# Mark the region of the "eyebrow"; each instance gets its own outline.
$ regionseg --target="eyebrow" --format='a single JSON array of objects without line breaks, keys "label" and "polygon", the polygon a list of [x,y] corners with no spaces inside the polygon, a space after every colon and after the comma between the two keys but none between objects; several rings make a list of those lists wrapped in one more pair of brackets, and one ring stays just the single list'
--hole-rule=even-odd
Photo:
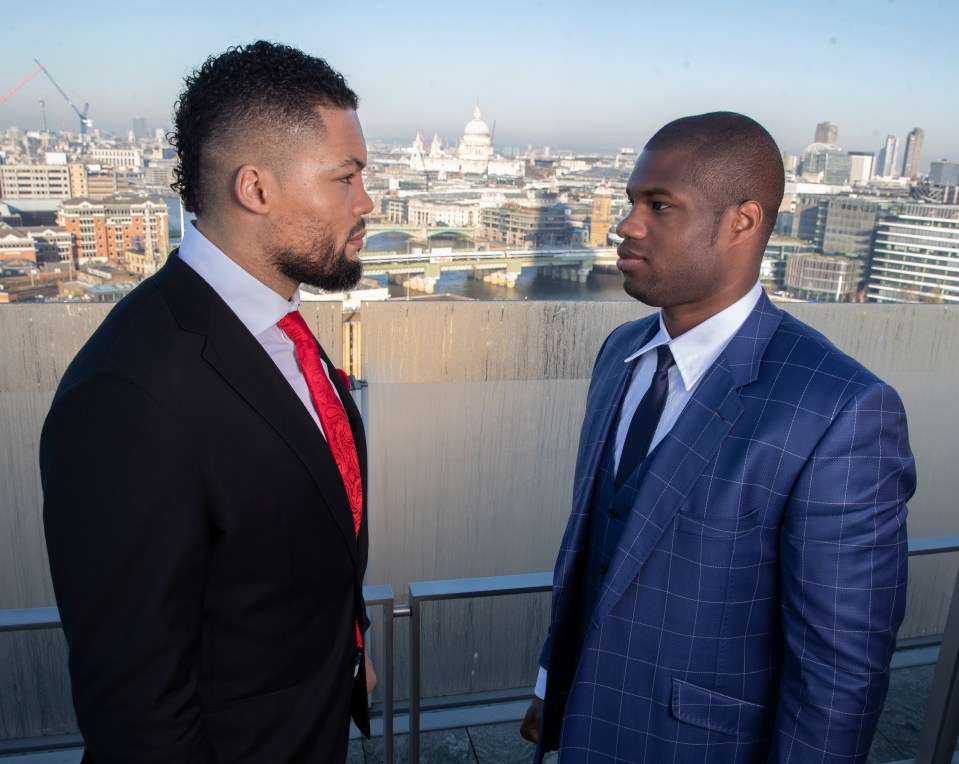
[{"label": "eyebrow", "polygon": [[671,197],[674,195],[668,188],[662,187],[653,187],[641,190],[637,195],[647,197],[658,195],[661,196],[667,196]]},{"label": "eyebrow", "polygon": [[350,156],[338,165],[336,169],[340,169],[351,165],[355,167],[355,169],[360,170],[365,169],[366,163],[362,161],[358,158],[354,156]]},{"label": "eyebrow", "polygon": [[627,197],[630,201],[635,201],[635,199],[641,197],[648,198],[654,196],[664,196],[670,198],[674,198],[674,194],[667,188],[663,187],[657,187],[645,188],[634,194],[627,185],[626,193]]}]

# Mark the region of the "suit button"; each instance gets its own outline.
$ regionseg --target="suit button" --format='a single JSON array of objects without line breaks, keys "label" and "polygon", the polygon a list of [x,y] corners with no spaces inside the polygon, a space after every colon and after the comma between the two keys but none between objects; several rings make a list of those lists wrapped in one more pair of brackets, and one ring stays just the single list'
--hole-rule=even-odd
[{"label": "suit button", "polygon": [[599,571],[601,575],[605,576],[607,572],[608,568],[608,566],[604,563],[599,565]]},{"label": "suit button", "polygon": [[607,513],[609,518],[614,520],[618,517],[618,513],[615,509],[611,508],[610,508]]}]

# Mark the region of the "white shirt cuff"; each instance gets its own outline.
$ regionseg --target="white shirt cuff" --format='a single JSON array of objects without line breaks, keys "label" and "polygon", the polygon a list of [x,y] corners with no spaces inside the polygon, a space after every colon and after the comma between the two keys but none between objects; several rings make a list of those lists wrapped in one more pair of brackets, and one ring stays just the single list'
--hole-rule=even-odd
[{"label": "white shirt cuff", "polygon": [[545,693],[547,677],[547,671],[544,667],[539,667],[539,671],[534,691],[534,695],[540,699],[545,699]]}]

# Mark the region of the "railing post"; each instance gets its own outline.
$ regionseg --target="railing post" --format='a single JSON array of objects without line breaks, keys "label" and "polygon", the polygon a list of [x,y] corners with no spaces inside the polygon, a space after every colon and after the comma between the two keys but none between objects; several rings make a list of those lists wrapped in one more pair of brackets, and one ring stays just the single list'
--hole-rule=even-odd
[{"label": "railing post", "polygon": [[953,761],[959,730],[959,574],[957,576],[942,642],[917,747],[916,764],[948,764]]},{"label": "railing post", "polygon": [[394,623],[393,606],[391,604],[384,608],[384,624],[386,645],[385,654],[386,675],[385,680],[385,692],[383,714],[384,758],[385,764],[393,764],[393,709],[394,687]]},{"label": "railing post", "polygon": [[409,764],[419,764],[420,744],[420,681],[421,677],[420,664],[420,602],[415,595],[411,587],[409,600],[411,620],[410,635],[410,686],[409,709]]},{"label": "railing post", "polygon": [[385,688],[385,694],[383,704],[383,728],[384,744],[383,755],[385,764],[392,764],[393,758],[393,712],[394,662],[395,651],[394,644],[394,597],[392,586],[388,585],[363,586],[364,596],[367,606],[381,606],[384,614],[384,652],[385,674],[383,681]]}]

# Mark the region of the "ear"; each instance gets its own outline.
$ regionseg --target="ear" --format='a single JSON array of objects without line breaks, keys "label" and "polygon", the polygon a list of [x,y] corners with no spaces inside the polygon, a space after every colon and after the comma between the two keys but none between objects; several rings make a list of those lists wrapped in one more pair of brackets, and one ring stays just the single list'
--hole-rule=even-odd
[{"label": "ear", "polygon": [[255,214],[265,214],[269,211],[268,174],[261,168],[255,165],[243,165],[237,170],[234,181],[234,196],[236,200],[242,207]]},{"label": "ear", "polygon": [[730,232],[734,241],[738,244],[745,243],[761,233],[763,227],[764,213],[762,206],[758,202],[751,200],[747,200],[735,208]]}]

